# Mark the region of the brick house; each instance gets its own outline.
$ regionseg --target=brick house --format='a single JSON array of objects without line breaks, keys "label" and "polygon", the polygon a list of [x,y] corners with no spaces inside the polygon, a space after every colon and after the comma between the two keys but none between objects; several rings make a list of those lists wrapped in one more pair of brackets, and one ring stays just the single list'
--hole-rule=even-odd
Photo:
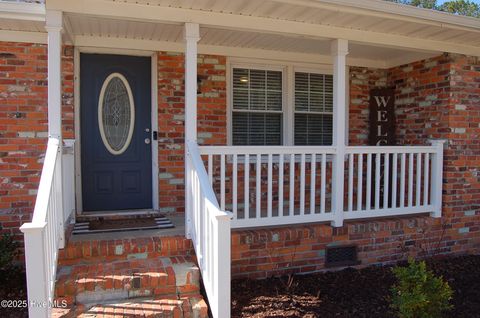
[{"label": "brick house", "polygon": [[[213,317],[229,317],[231,277],[259,278],[293,272],[308,273],[331,267],[395,262],[409,255],[477,253],[480,242],[479,214],[480,194],[480,20],[375,0],[298,0],[178,1],[49,0],[45,1],[0,1],[0,229],[24,241],[29,300],[66,300],[72,313],[100,309],[103,303],[128,301],[142,307],[146,298],[155,303],[152,313],[206,315],[199,286],[201,277]],[[154,218],[158,228],[145,230],[86,233],[95,225],[127,219],[132,224]],[[31,317],[51,316],[50,307],[29,307]],[[163,224],[174,224],[174,229],[161,229]]]}]

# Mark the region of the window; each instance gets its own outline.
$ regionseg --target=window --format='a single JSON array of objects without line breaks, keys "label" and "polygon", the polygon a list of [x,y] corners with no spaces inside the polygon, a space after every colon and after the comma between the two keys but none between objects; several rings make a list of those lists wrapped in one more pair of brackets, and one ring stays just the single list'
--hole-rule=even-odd
[{"label": "window", "polygon": [[333,78],[331,75],[297,72],[295,74],[295,87],[294,92],[295,96],[294,100],[295,104],[294,108],[294,141],[295,145],[332,145],[333,117]]},{"label": "window", "polygon": [[282,72],[280,71],[239,68],[233,68],[233,79],[232,92],[233,96],[232,115],[232,141],[233,145],[280,145],[284,142],[282,141],[283,123],[283,111]]},{"label": "window", "polygon": [[270,67],[249,66],[241,63],[232,66],[231,71],[230,107],[231,111],[230,117],[231,141],[232,145],[332,145],[333,129],[333,77],[328,70],[319,70],[314,72],[309,70],[297,69],[292,65],[281,65],[275,64]]}]

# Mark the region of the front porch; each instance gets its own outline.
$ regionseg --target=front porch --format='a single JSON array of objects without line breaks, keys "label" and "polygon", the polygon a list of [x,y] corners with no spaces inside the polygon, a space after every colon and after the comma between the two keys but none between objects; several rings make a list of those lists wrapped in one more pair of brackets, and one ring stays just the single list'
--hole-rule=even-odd
[{"label": "front porch", "polygon": [[[152,132],[158,133],[158,141],[152,136],[146,144],[152,144],[152,210],[182,217],[185,238],[191,239],[194,257],[188,260],[198,264],[213,317],[229,317],[232,257],[238,271],[249,270],[236,248],[243,232],[268,227],[270,243],[275,246],[274,229],[310,225],[324,234],[312,237],[317,241],[345,228],[372,218],[378,221],[403,216],[440,218],[442,214],[443,158],[445,135],[433,125],[421,127],[424,137],[415,139],[409,136],[409,116],[419,116],[412,104],[430,101],[433,110],[422,114],[429,118],[419,122],[438,121],[444,126],[443,114],[431,100],[442,99],[444,92],[441,85],[429,87],[430,76],[405,82],[400,76],[420,76],[418,63],[433,63],[426,68],[443,81],[446,75],[437,57],[445,51],[457,53],[478,53],[478,47],[453,42],[440,45],[442,35],[435,25],[424,39],[410,39],[405,34],[413,31],[401,30],[402,35],[387,32],[382,36],[371,30],[355,30],[345,27],[320,25],[310,10],[322,11],[324,18],[336,11],[329,6],[319,8],[284,2],[267,17],[245,16],[242,11],[258,7],[254,1],[242,1],[242,7],[232,13],[210,12],[197,8],[175,8],[162,4],[81,0],[47,2],[46,20],[48,33],[48,106],[49,140],[32,223],[23,224],[29,293],[31,299],[53,299],[57,275],[58,256],[66,257],[65,230],[69,222],[82,213],[81,167],[79,69],[80,57],[82,53],[150,56],[152,61]],[[281,100],[266,112],[282,115],[277,144],[246,145],[233,141],[233,112],[248,112],[233,108],[233,72],[235,68],[279,72],[282,79],[275,97]],[[332,77],[331,90],[322,97],[323,109],[313,114],[331,117],[331,129],[321,133],[328,136],[323,143],[302,144],[295,141],[295,73],[318,74]],[[399,132],[398,145],[378,146],[367,145],[368,101],[370,88],[393,86],[400,110],[397,123]],[[62,107],[62,74],[65,46],[74,50],[72,72],[76,94],[74,110],[68,114]],[[374,18],[355,11],[345,23],[368,26]],[[393,28],[404,22],[377,16],[376,23]],[[64,135],[75,140],[75,154],[64,153]],[[49,315],[49,308],[31,308],[32,317],[43,317]],[[74,129],[65,130],[64,117],[74,120]],[[325,267],[317,264],[301,268],[317,270]],[[282,272],[277,268],[266,266],[265,272]],[[379,71],[386,79],[367,74]],[[247,131],[248,139],[257,136],[251,131]],[[72,260],[81,259],[86,255],[80,254]],[[206,59],[224,61],[216,64]]]}]

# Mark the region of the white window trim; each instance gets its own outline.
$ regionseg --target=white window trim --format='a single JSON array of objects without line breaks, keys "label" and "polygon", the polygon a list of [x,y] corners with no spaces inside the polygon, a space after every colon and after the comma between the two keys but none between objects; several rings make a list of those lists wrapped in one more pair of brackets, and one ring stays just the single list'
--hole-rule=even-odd
[{"label": "white window trim", "polygon": [[333,65],[298,63],[289,63],[281,61],[269,60],[258,61],[241,58],[227,58],[226,69],[227,110],[227,145],[232,146],[233,144],[232,128],[233,98],[233,68],[241,68],[265,70],[282,71],[282,99],[283,129],[282,136],[283,142],[282,146],[294,146],[294,121],[295,107],[294,103],[295,95],[294,97],[295,72],[315,73],[333,75]]}]

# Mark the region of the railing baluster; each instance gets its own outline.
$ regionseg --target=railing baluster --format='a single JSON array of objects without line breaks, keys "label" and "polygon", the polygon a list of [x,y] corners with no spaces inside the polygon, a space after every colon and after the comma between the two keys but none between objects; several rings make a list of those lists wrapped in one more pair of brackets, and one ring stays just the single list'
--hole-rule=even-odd
[{"label": "railing baluster", "polygon": [[400,206],[402,209],[405,205],[405,181],[406,175],[405,177],[406,169],[406,154],[402,152],[401,161],[400,180]]},{"label": "railing baluster", "polygon": [[422,169],[422,164],[421,157],[422,159],[422,155],[419,151],[419,153],[417,153],[417,162],[416,181],[416,195],[415,204],[416,206],[420,206],[421,204],[421,189]]},{"label": "railing baluster", "polygon": [[250,214],[249,213],[249,208],[250,204],[249,202],[250,176],[249,177],[250,169],[250,158],[249,154],[246,154],[244,160],[244,217],[245,219],[249,219]]},{"label": "railing baluster", "polygon": [[408,207],[412,207],[413,203],[413,162],[414,164],[413,155],[415,154],[411,153],[409,155],[409,165],[408,174],[409,172],[408,181]]},{"label": "railing baluster", "polygon": [[293,154],[290,154],[290,165],[289,186],[289,214],[290,216],[294,215],[294,200],[295,190],[294,186],[295,170],[295,154],[291,153]]},{"label": "railing baluster", "polygon": [[272,195],[273,197],[272,188],[273,179],[272,174],[273,176],[272,167],[273,166],[272,159],[272,154],[268,154],[268,184],[267,197],[268,202],[267,207],[267,217],[270,218],[272,217]]},{"label": "railing baluster", "polygon": [[304,215],[305,209],[305,153],[302,153],[301,155],[300,184],[300,215]]},{"label": "railing baluster", "polygon": [[361,153],[359,154],[358,155],[358,162],[357,181],[357,211],[361,211],[362,209],[363,188],[363,154]]},{"label": "railing baluster", "polygon": [[385,154],[384,155],[384,178],[383,204],[383,209],[387,209],[388,208],[389,190],[389,171],[390,173],[389,164],[389,154],[387,153]]},{"label": "railing baluster", "polygon": [[237,216],[237,198],[238,200],[237,193],[237,188],[238,184],[237,180],[237,176],[238,170],[237,172],[238,161],[237,154],[233,154],[232,171],[232,212],[235,217]]},{"label": "railing baluster", "polygon": [[284,200],[284,154],[279,154],[279,164],[278,168],[279,172],[278,199],[278,215],[279,217],[283,216]]},{"label": "railing baluster", "polygon": [[213,157],[210,153],[208,156],[208,175],[210,184],[213,185]]},{"label": "railing baluster", "polygon": [[224,154],[220,155],[221,163],[221,172],[220,170],[221,176],[221,200],[220,207],[223,212],[225,209],[225,156],[227,155],[222,155]]},{"label": "railing baluster", "polygon": [[430,155],[429,153],[425,153],[424,162],[424,189],[423,193],[424,195],[423,200],[424,198],[423,203],[424,205],[428,205],[429,197],[429,159]]},{"label": "railing baluster", "polygon": [[354,159],[354,154],[352,153],[348,155],[349,159],[349,163],[348,182],[348,210],[350,213],[353,209],[353,179]]},{"label": "railing baluster", "polygon": [[380,171],[381,157],[381,153],[376,153],[376,157],[375,172],[375,209],[378,210],[380,205]]},{"label": "railing baluster", "polygon": [[366,211],[371,210],[371,200],[372,180],[372,154],[368,152],[367,157],[367,173],[366,192]]},{"label": "railing baluster", "polygon": [[326,167],[327,157],[325,153],[323,155],[322,153],[321,170],[321,194],[320,209],[320,213],[323,214],[325,213],[326,197]]},{"label": "railing baluster", "polygon": [[315,212],[315,186],[316,172],[316,154],[314,153],[312,154],[311,155],[311,166],[310,170],[311,174],[310,187],[310,214],[314,214]]},{"label": "railing baluster", "polygon": [[398,160],[398,155],[397,153],[393,153],[392,156],[393,156],[392,171],[392,208],[396,208],[397,206],[397,180]]},{"label": "railing baluster", "polygon": [[256,203],[255,218],[261,218],[261,175],[262,171],[261,166],[262,155],[257,153],[256,158]]}]

